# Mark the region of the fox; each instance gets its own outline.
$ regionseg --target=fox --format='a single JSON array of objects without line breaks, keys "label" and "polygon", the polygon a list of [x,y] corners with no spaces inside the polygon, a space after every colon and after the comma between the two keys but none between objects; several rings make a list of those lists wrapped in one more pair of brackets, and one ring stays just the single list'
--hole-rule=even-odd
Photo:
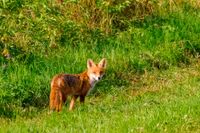
[{"label": "fox", "polygon": [[92,59],[88,59],[87,62],[87,69],[81,73],[79,74],[58,74],[54,76],[51,82],[50,101],[50,111],[55,111],[60,112],[67,99],[68,96],[71,96],[71,99],[69,107],[69,111],[73,110],[74,108],[75,103],[78,97],[80,101],[80,103],[84,103],[86,97],[94,87],[96,83],[100,81],[104,75],[107,63],[106,59],[104,58],[97,64],[95,64]]}]

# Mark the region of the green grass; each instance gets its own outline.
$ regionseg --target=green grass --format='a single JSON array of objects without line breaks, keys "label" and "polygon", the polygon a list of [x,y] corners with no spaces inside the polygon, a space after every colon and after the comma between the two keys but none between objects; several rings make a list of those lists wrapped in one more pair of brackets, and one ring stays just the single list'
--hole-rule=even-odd
[{"label": "green grass", "polygon": [[194,65],[187,68],[172,68],[166,71],[160,73],[159,71],[142,75],[140,79],[131,86],[127,87],[120,87],[110,88],[111,90],[107,93],[96,96],[88,96],[84,105],[76,104],[76,108],[73,112],[69,112],[67,104],[62,113],[54,113],[49,115],[47,109],[32,114],[31,117],[18,117],[13,120],[9,120],[3,119],[2,122],[0,131],[3,132],[198,132],[200,128],[199,125],[199,116],[200,118],[199,109],[200,96],[199,85],[200,77],[199,65]]},{"label": "green grass", "polygon": [[[66,1],[60,5],[53,2],[44,1],[9,1],[3,0],[0,4],[0,68],[0,132],[199,132],[200,127],[199,114],[199,80],[200,26],[200,14],[198,5],[191,2],[184,2],[181,0],[171,4],[167,1],[160,5],[150,0],[148,4],[143,1],[134,1],[114,3],[108,1],[104,3],[100,1],[96,3],[89,1],[87,4],[85,0],[77,1]],[[61,113],[48,114],[48,110],[50,87],[50,81],[55,74],[62,73],[80,73],[86,69],[86,62],[88,58],[92,58],[96,63],[102,58],[106,58],[108,63],[106,74],[102,81],[95,86],[95,90],[91,95],[87,97],[85,105],[77,104],[73,112],[68,112],[68,104]]]}]

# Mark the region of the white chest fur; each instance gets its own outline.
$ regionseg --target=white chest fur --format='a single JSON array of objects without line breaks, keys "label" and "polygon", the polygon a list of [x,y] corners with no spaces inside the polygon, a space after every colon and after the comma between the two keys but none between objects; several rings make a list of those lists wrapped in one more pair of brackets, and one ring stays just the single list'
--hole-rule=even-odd
[{"label": "white chest fur", "polygon": [[97,82],[95,79],[91,78],[90,79],[90,88],[87,93],[88,96],[93,89]]}]

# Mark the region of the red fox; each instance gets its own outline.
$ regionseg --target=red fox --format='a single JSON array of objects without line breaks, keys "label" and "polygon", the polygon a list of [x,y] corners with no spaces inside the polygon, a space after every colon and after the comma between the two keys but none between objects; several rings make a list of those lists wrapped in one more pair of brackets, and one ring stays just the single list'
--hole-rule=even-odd
[{"label": "red fox", "polygon": [[97,64],[96,64],[90,59],[88,59],[87,64],[87,70],[79,74],[59,74],[53,77],[52,81],[51,82],[50,103],[50,109],[51,111],[55,110],[58,112],[62,110],[62,107],[65,102],[66,102],[67,98],[67,96],[71,95],[72,97],[69,108],[69,110],[72,110],[74,107],[75,102],[78,97],[80,98],[80,102],[83,103],[85,99],[85,97],[95,85],[103,76],[105,72],[106,65],[107,63],[105,58],[104,58]]}]

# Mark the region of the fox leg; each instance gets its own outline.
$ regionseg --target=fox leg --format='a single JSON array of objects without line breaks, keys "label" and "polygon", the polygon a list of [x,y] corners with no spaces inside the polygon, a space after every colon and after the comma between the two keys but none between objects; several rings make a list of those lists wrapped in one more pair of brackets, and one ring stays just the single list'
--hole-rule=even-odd
[{"label": "fox leg", "polygon": [[64,95],[62,95],[62,99],[63,105],[65,103],[67,99],[67,95],[62,94]]},{"label": "fox leg", "polygon": [[84,103],[85,99],[85,96],[81,95],[80,98],[80,103]]},{"label": "fox leg", "polygon": [[73,95],[71,100],[69,109],[70,111],[73,110],[75,102],[78,97],[78,95],[74,95],[74,97]]}]

